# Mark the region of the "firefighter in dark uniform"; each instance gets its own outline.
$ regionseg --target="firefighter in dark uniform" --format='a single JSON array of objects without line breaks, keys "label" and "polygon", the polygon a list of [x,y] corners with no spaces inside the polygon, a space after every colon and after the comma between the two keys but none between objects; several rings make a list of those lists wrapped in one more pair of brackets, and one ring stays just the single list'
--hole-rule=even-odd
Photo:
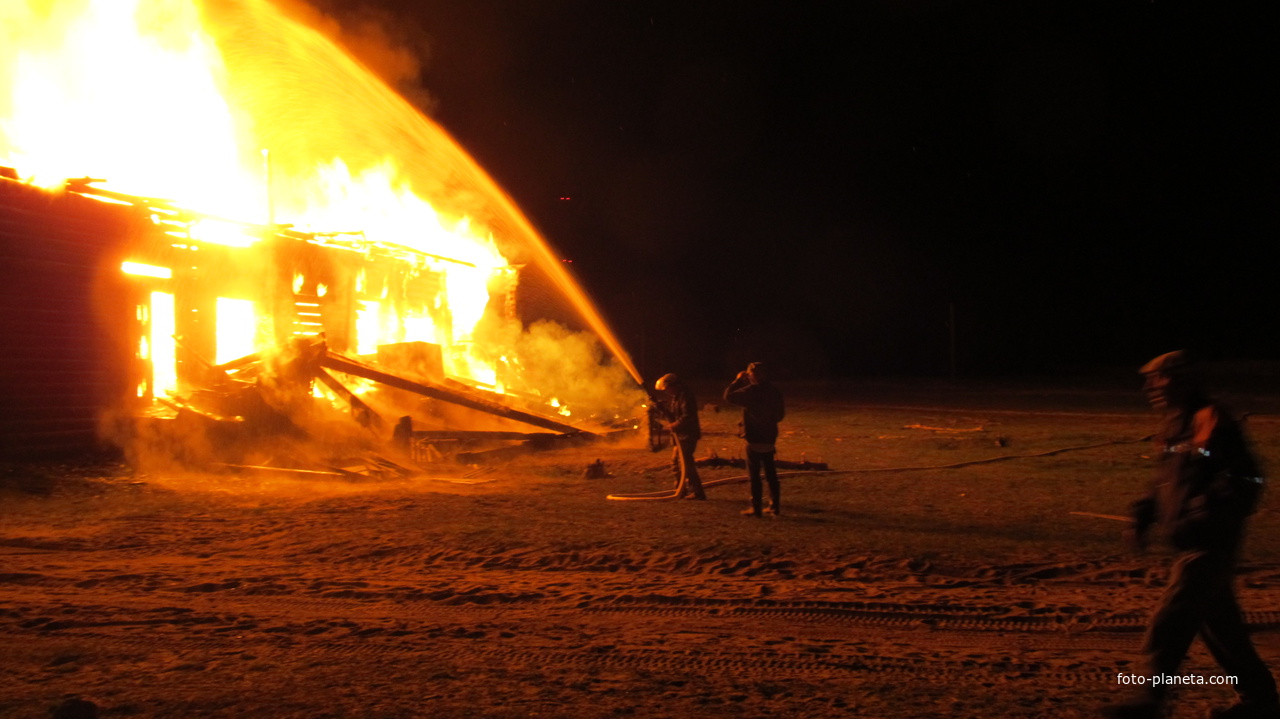
[{"label": "firefighter in dark uniform", "polygon": [[1144,640],[1147,674],[1138,696],[1128,703],[1104,708],[1103,715],[1119,719],[1144,719],[1162,716],[1169,691],[1167,678],[1174,678],[1194,639],[1198,634],[1226,676],[1237,676],[1238,704],[1211,712],[1215,719],[1280,719],[1276,683],[1251,642],[1232,584],[1247,518],[1254,512],[1264,481],[1239,423],[1225,407],[1207,398],[1199,370],[1184,351],[1160,355],[1142,368],[1147,398],[1154,407],[1169,412],[1156,438],[1157,477],[1150,495],[1134,503],[1133,522],[1125,537],[1138,548],[1145,548],[1147,531],[1156,524],[1177,553],[1165,592],[1149,622]]},{"label": "firefighter in dark uniform", "polygon": [[696,467],[695,450],[701,435],[697,401],[689,387],[677,375],[668,373],[655,382],[655,389],[667,393],[663,404],[664,425],[671,433],[673,440],[673,462],[676,468],[678,479],[676,493],[678,497],[705,500],[706,496]]},{"label": "firefighter in dark uniform", "polygon": [[[724,392],[725,402],[743,407],[743,415],[741,435],[747,443],[746,452],[751,491],[751,508],[742,512],[757,517],[766,512],[775,516],[780,515],[780,485],[775,464],[776,442],[779,433],[778,424],[785,415],[784,401],[781,393],[770,381],[768,369],[764,363],[755,362],[737,376]],[[767,509],[762,506],[762,472],[769,488],[770,504]]]}]

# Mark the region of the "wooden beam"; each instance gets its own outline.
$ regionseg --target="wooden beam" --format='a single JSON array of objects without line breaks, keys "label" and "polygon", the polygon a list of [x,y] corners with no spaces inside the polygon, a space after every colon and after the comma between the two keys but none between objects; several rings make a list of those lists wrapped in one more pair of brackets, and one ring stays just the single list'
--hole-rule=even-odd
[{"label": "wooden beam", "polygon": [[417,394],[526,424],[565,433],[591,433],[549,418],[522,411],[482,398],[468,395],[461,391],[409,380],[389,374],[329,351],[320,358],[320,366],[360,377]]},{"label": "wooden beam", "polygon": [[317,370],[315,375],[324,385],[344,399],[349,403],[354,418],[364,426],[381,427],[385,424],[381,416],[323,368]]},{"label": "wooden beam", "polygon": [[499,431],[456,430],[413,430],[412,437],[416,440],[437,440],[446,439],[469,440],[525,440],[540,437],[554,437],[559,435],[551,433],[530,433]]},{"label": "wooden beam", "polygon": [[638,432],[634,430],[617,430],[602,434],[580,433],[574,434],[535,434],[517,444],[491,449],[456,453],[455,460],[463,464],[479,464],[506,461],[522,455],[536,452],[553,450],[565,447],[584,446],[592,443],[614,441],[627,437],[635,436]]}]

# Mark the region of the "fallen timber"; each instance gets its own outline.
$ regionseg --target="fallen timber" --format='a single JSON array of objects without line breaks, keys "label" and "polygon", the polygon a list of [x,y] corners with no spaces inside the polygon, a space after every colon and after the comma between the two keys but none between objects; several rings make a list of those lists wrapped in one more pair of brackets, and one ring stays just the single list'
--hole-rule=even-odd
[{"label": "fallen timber", "polygon": [[320,366],[380,383],[427,397],[519,422],[564,433],[587,434],[591,433],[549,418],[522,411],[478,397],[464,394],[460,391],[406,379],[381,371],[359,362],[326,350],[319,360]]},{"label": "fallen timber", "polygon": [[361,424],[367,427],[371,426],[380,427],[385,424],[380,415],[360,399],[344,385],[322,368],[317,368],[315,375],[325,386],[348,402],[353,417]]},{"label": "fallen timber", "polygon": [[481,464],[504,461],[535,452],[582,445],[603,441],[618,440],[635,434],[636,430],[630,429],[621,429],[598,434],[580,431],[574,433],[556,434],[532,434],[518,444],[485,450],[466,452],[458,452],[456,456],[457,462],[464,464]]},{"label": "fallen timber", "polygon": [[274,464],[260,464],[216,463],[216,466],[259,474],[305,479],[334,479],[355,480],[371,478],[401,478],[410,477],[420,472],[372,452],[358,456],[338,459],[327,462],[312,462],[297,458],[276,459]]},{"label": "fallen timber", "polygon": [[565,436],[557,433],[530,433],[507,431],[460,430],[413,430],[412,437],[417,440],[535,440]]}]

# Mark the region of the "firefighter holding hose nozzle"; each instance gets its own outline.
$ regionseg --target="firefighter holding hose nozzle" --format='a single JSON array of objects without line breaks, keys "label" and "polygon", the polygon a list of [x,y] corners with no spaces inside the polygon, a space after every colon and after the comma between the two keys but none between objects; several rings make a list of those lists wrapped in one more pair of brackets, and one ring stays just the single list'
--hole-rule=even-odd
[{"label": "firefighter holding hose nozzle", "polygon": [[670,431],[673,441],[673,459],[678,475],[678,480],[675,493],[677,497],[705,500],[706,496],[699,477],[695,461],[695,449],[701,435],[697,401],[689,387],[676,374],[668,373],[659,378],[655,384],[655,389],[663,395],[655,399],[655,406],[659,408],[663,426]]}]

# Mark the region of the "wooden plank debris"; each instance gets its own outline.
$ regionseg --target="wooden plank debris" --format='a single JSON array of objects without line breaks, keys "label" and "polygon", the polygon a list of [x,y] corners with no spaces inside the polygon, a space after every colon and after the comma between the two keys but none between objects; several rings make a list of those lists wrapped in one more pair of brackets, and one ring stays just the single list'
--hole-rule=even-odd
[{"label": "wooden plank debris", "polygon": [[410,380],[387,373],[330,351],[326,351],[320,358],[320,366],[367,379],[417,394],[518,422],[566,433],[583,433],[580,429],[553,419],[505,406],[494,401],[457,390]]},{"label": "wooden plank debris", "polygon": [[315,375],[318,380],[336,394],[348,402],[353,417],[362,425],[366,427],[382,427],[385,423],[378,413],[324,369],[318,369]]},{"label": "wooden plank debris", "polygon": [[316,380],[348,404],[352,417],[367,428],[384,428],[388,422],[364,399],[351,390],[342,376],[358,377],[382,385],[520,423],[547,431],[501,431],[435,428],[415,431],[412,416],[400,417],[386,446],[399,460],[368,452],[342,457],[324,455],[318,447],[317,456],[279,456],[268,462],[246,461],[247,456],[223,455],[221,467],[286,476],[347,479],[421,477],[425,467],[451,461],[463,464],[494,463],[532,452],[615,439],[637,433],[634,429],[593,432],[580,429],[555,418],[512,407],[484,396],[483,391],[445,377],[441,380],[409,379],[329,350],[323,338],[297,341],[293,353],[277,358],[255,353],[216,365],[199,356],[195,358],[206,371],[207,386],[194,390],[187,399],[160,399],[181,414],[220,426],[237,425],[236,441],[241,452],[265,436],[287,434],[306,443],[306,433],[277,408],[280,398],[309,395]]}]

